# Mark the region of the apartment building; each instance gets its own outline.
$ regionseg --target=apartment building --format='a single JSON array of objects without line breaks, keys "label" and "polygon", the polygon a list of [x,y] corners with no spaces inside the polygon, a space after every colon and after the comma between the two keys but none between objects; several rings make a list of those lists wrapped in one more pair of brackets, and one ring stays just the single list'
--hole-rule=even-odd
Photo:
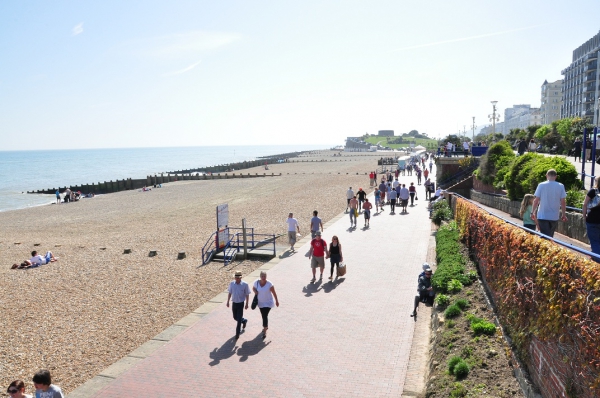
[{"label": "apartment building", "polygon": [[598,71],[598,57],[600,50],[600,32],[573,51],[572,62],[569,66],[561,71],[564,78],[562,97],[561,118],[570,117],[580,117],[589,119],[594,124],[598,124],[598,116],[597,112],[599,103],[600,90],[598,85],[600,81]]},{"label": "apartment building", "polygon": [[504,112],[504,124],[502,132],[506,135],[513,129],[526,129],[528,126],[541,124],[541,108],[533,108],[528,104],[521,104],[519,105],[515,105],[510,108],[506,108]]},{"label": "apartment building", "polygon": [[540,124],[549,124],[561,118],[561,113],[563,89],[563,80],[561,79],[549,83],[546,79],[541,87]]}]

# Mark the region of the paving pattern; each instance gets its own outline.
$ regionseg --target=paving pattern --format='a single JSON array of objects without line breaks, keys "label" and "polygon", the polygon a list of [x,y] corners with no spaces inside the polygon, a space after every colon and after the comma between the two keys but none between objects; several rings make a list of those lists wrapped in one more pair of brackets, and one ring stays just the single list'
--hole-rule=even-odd
[{"label": "paving pattern", "polygon": [[[224,302],[215,304],[216,308],[144,359],[139,361],[96,393],[95,397],[165,397],[174,395],[196,397],[247,397],[259,396],[282,397],[398,397],[402,395],[408,371],[411,390],[422,388],[428,344],[429,312],[425,308],[417,323],[427,336],[421,336],[422,342],[414,347],[409,371],[409,360],[416,322],[410,316],[421,264],[426,261],[432,233],[424,196],[404,213],[389,214],[389,206],[382,213],[373,215],[370,228],[363,228],[363,216],[358,217],[358,228],[350,229],[349,215],[342,215],[328,224],[322,237],[329,243],[333,234],[339,237],[348,271],[345,277],[329,281],[329,263],[322,280],[311,284],[310,262],[306,256],[310,245],[306,239],[298,244],[296,253],[283,253],[280,261],[268,271],[268,278],[275,286],[281,305],[270,312],[268,337],[263,341],[260,311],[245,310],[245,315],[250,321],[238,341],[234,340],[235,324],[231,312]],[[245,277],[247,283],[252,283],[256,277]]]}]

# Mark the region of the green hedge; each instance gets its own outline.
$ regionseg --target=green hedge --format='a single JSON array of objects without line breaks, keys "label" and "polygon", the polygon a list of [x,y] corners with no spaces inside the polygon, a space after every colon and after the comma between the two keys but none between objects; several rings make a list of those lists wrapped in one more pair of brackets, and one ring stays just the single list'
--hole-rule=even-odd
[{"label": "green hedge", "polygon": [[444,225],[437,231],[436,238],[436,255],[437,269],[432,278],[432,285],[436,292],[447,293],[450,282],[454,280],[460,281],[464,285],[470,285],[473,281],[465,272],[465,268],[466,260],[461,252],[461,245],[459,242],[459,232],[456,223],[453,221]]}]

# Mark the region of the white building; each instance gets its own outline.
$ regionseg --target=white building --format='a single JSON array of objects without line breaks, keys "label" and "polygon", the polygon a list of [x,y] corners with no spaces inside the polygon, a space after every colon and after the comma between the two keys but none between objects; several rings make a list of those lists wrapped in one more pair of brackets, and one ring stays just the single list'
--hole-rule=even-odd
[{"label": "white building", "polygon": [[563,84],[563,80],[561,79],[549,83],[546,79],[541,87],[540,124],[549,124],[556,120],[560,120],[560,115],[562,104]]},{"label": "white building", "polygon": [[528,104],[521,104],[519,105],[515,105],[510,108],[506,108],[504,112],[504,120],[503,133],[504,135],[509,134],[512,129],[525,129],[532,125],[541,125],[541,112],[540,108],[533,108]]}]

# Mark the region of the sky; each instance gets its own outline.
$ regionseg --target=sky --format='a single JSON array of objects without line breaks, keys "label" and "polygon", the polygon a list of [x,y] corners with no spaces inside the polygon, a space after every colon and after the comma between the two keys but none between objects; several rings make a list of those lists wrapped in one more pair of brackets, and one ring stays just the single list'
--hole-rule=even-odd
[{"label": "sky", "polygon": [[329,0],[278,1],[178,0],[28,1],[4,0],[0,2],[0,150],[288,144],[342,145],[346,137],[392,129],[397,136],[415,129],[432,137],[443,137],[471,127],[473,115],[477,129],[488,125],[494,99],[500,111],[517,103],[539,107],[542,82],[561,79],[561,70],[570,65],[573,50],[599,32],[599,0],[506,0],[499,2],[480,0],[377,1]]}]

